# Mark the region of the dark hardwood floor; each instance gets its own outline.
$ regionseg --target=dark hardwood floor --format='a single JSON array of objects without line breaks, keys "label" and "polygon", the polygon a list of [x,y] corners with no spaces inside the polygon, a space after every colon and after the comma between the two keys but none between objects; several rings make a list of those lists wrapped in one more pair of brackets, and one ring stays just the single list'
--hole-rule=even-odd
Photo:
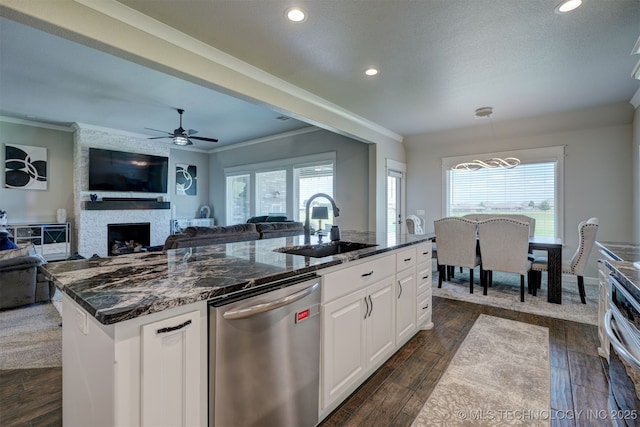
[{"label": "dark hardwood floor", "polygon": [[[551,398],[552,417],[551,426],[602,426],[607,422],[595,415],[599,409],[606,413],[608,388],[604,361],[597,354],[597,329],[593,326],[457,301],[433,297],[433,319],[435,326],[432,330],[420,332],[395,354],[338,408],[323,421],[321,427],[372,426],[410,426],[477,318],[482,313],[548,327],[550,332]],[[62,383],[61,368],[0,371],[0,426],[62,426],[61,391]]]}]

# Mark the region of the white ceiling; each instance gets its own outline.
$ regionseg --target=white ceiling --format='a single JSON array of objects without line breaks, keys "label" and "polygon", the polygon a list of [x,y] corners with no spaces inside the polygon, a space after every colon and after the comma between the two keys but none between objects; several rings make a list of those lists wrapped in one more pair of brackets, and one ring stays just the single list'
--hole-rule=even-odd
[{"label": "white ceiling", "polygon": [[[229,54],[403,136],[474,126],[474,109],[492,105],[494,122],[630,101],[640,84],[629,76],[640,56],[630,54],[640,34],[640,0],[586,0],[578,10],[562,16],[553,12],[558,0],[305,0],[220,0],[198,1],[164,0],[119,0],[126,5]],[[78,122],[158,136],[144,127],[172,131],[178,124],[178,114],[171,108],[185,108],[184,127],[199,130],[199,136],[219,138],[217,146],[254,139],[308,126],[295,120],[276,120],[280,113],[242,101],[58,37],[0,18],[0,115],[58,123]],[[284,20],[284,11],[294,3],[303,7],[310,17],[298,25]],[[371,65],[381,69],[380,76],[366,79],[361,72]]]}]

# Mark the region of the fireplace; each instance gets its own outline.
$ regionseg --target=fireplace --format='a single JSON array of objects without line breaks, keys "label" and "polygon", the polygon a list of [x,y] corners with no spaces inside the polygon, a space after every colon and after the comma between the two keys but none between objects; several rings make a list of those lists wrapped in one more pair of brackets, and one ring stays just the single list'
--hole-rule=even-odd
[{"label": "fireplace", "polygon": [[108,228],[107,237],[107,251],[108,255],[113,256],[142,251],[143,248],[150,246],[151,223],[119,223],[117,224],[107,224]]}]

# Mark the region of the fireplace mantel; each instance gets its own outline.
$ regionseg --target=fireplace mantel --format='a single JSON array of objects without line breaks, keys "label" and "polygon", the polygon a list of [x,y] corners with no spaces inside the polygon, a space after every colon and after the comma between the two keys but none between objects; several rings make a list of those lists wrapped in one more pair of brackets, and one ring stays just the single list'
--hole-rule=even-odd
[{"label": "fireplace mantel", "polygon": [[100,201],[83,201],[83,209],[88,210],[126,210],[137,209],[135,210],[144,209],[170,209],[170,202],[161,202],[153,200],[137,200],[134,199],[130,200],[122,200]]}]

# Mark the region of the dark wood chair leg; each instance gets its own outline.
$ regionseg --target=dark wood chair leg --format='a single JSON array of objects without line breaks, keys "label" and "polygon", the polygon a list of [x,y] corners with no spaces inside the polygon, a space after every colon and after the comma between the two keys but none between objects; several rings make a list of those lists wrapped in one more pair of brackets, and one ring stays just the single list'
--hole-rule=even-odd
[{"label": "dark wood chair leg", "polygon": [[471,267],[469,272],[470,286],[470,293],[473,293],[474,287],[474,269],[472,268]]},{"label": "dark wood chair leg", "polygon": [[443,277],[445,273],[444,271],[446,266],[438,264],[437,269],[438,267],[438,288],[440,288],[442,287]]},{"label": "dark wood chair leg", "polygon": [[581,300],[582,304],[586,304],[586,298],[584,284],[584,280],[583,276],[577,276],[578,287]]},{"label": "dark wood chair leg", "polygon": [[481,280],[483,283],[483,295],[487,295],[489,278],[491,271],[485,271],[487,270],[481,272],[483,279]]},{"label": "dark wood chair leg", "polygon": [[520,275],[520,281],[521,283],[520,288],[521,286],[520,293],[520,298],[521,302],[524,302],[525,292],[524,275]]},{"label": "dark wood chair leg", "polygon": [[537,296],[537,288],[538,288],[537,284],[538,276],[540,272],[534,270],[530,270],[527,275],[527,285],[528,293],[534,295],[532,296]]}]

